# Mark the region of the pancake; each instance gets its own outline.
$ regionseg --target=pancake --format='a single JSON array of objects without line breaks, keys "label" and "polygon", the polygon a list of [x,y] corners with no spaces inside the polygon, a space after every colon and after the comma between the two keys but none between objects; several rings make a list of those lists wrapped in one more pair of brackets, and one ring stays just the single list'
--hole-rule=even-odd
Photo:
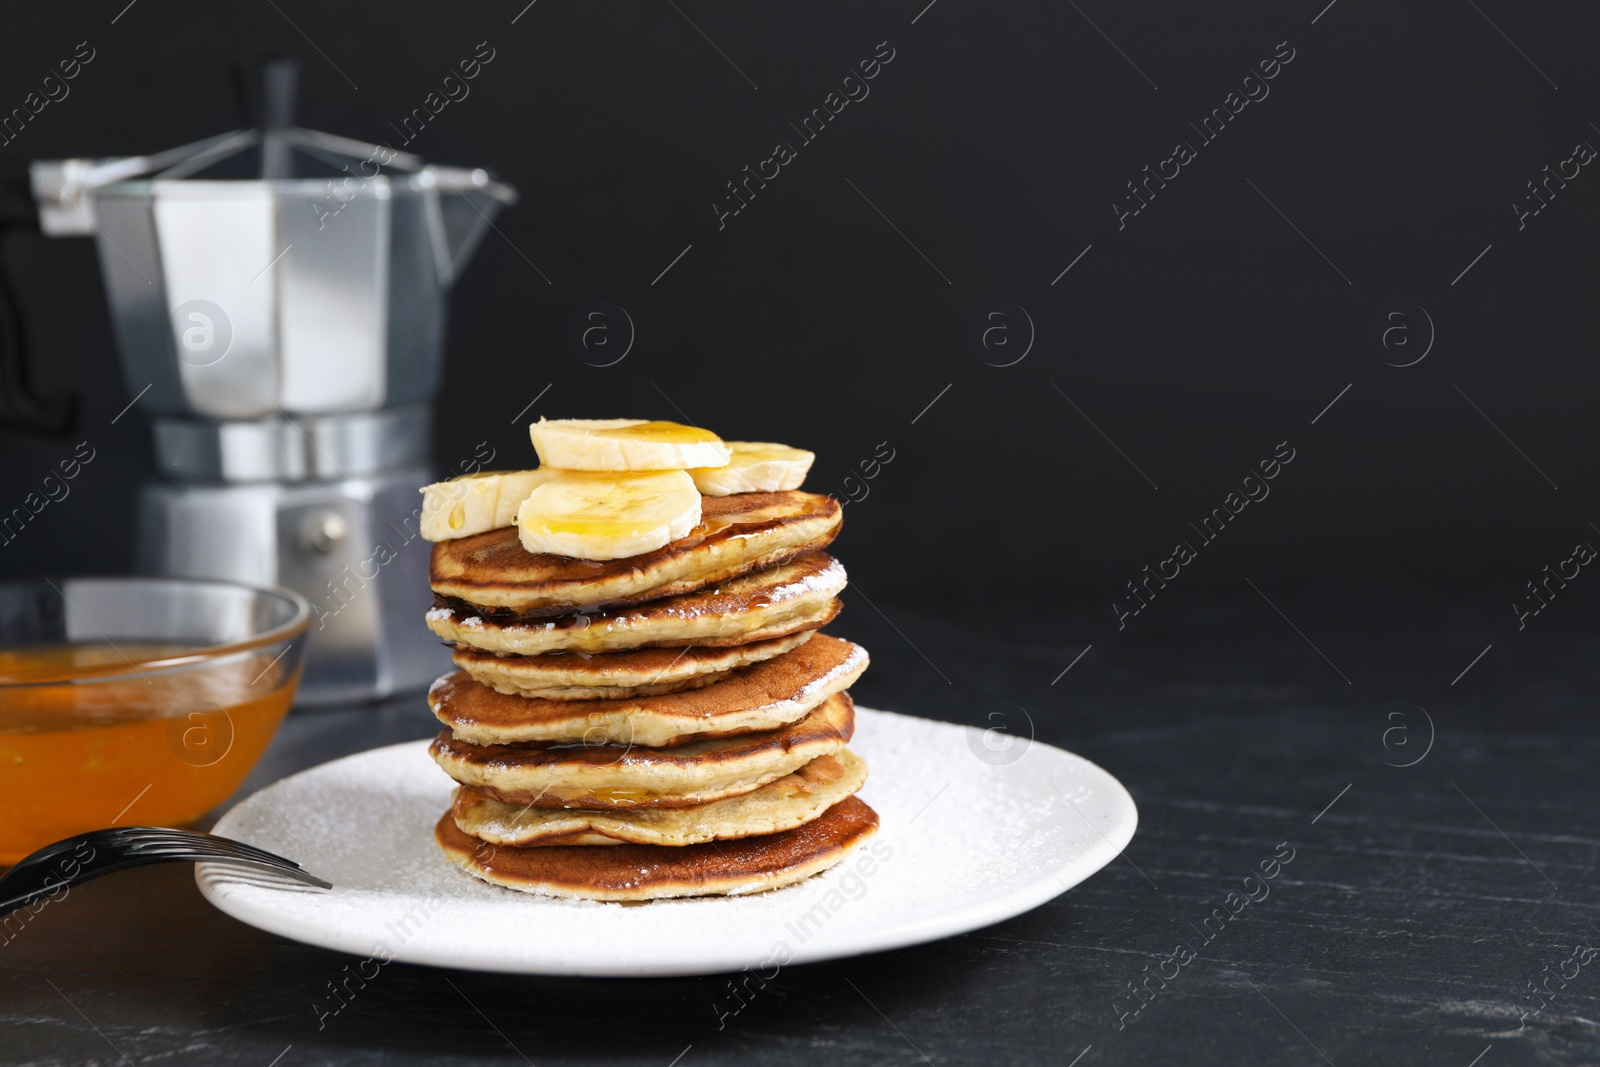
[{"label": "pancake", "polygon": [[676,897],[751,894],[794,884],[835,864],[877,830],[878,816],[866,803],[852,796],[831,807],[820,817],[792,830],[720,844],[715,842],[679,847],[633,844],[604,848],[573,846],[519,848],[487,844],[462,832],[448,811],[435,826],[435,841],[451,861],[483,881],[520,891],[560,897],[613,901],[637,901]]},{"label": "pancake", "polygon": [[429,581],[435,593],[478,609],[475,613],[539,617],[684,594],[824,548],[835,538],[843,519],[839,502],[829,497],[797,491],[702,497],[702,521],[686,536],[648,553],[607,561],[589,561],[558,555],[529,553],[521,545],[516,527],[507,527],[433,545]]},{"label": "pancake", "polygon": [[476,681],[503,694],[569,701],[656,695],[709,685],[736,669],[783,654],[809,641],[814,631],[803,631],[783,637],[723,648],[688,646],[676,649],[650,648],[600,654],[557,653],[534,656],[503,656],[459,646],[453,651],[453,662]]},{"label": "pancake", "polygon": [[664,695],[573,701],[502,694],[473,680],[462,670],[438,678],[428,692],[429,707],[456,740],[480,746],[529,742],[634,745],[656,747],[672,746],[694,739],[776,729],[801,718],[831,696],[850,687],[869,663],[864,648],[820,633],[797,649],[735,672],[717,684]]},{"label": "pancake", "polygon": [[530,808],[500,802],[470,787],[458,787],[452,811],[457,826],[465,833],[492,844],[526,847],[637,844],[685,846],[716,840],[732,840],[790,830],[820,817],[826,810],[859,790],[867,778],[866,762],[846,748],[835,754],[820,756],[793,773],[743,795],[688,808],[653,808],[624,811],[592,811]]},{"label": "pancake", "polygon": [[715,588],[631,606],[616,607],[590,615],[567,615],[540,621],[522,621],[479,615],[446,606],[436,606],[425,614],[429,629],[448,642],[494,653],[537,655],[558,651],[597,653],[646,647],[733,646],[819,629],[833,619],[841,608],[836,596],[847,583],[843,567],[825,553],[818,552],[728,581]]},{"label": "pancake", "polygon": [[725,738],[693,741],[668,749],[612,745],[475,745],[455,739],[446,727],[431,744],[429,752],[450,777],[509,804],[549,808],[624,809],[658,807],[687,807],[746,793],[793,772],[816,757],[837,752],[849,741],[854,729],[854,705],[846,692],[831,696],[802,719],[780,729]]}]

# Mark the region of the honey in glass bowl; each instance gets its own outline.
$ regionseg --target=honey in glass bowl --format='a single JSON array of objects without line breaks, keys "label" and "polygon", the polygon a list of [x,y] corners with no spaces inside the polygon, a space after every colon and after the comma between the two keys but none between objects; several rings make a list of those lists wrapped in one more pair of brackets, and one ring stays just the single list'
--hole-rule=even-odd
[{"label": "honey in glass bowl", "polygon": [[295,594],[216,582],[163,579],[84,579],[0,587],[0,867],[66,836],[116,825],[186,825],[233,794],[257,762],[292,703],[310,612]]}]

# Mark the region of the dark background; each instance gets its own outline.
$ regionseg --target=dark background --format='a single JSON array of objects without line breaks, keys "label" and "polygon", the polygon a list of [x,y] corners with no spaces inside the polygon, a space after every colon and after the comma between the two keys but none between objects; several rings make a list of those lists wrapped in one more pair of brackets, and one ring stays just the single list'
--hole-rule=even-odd
[{"label": "dark background", "polygon": [[[1249,577],[1268,591],[1339,584],[1373,574],[1501,605],[1595,529],[1594,314],[1596,197],[1586,170],[1520,232],[1511,204],[1581,141],[1598,142],[1591,48],[1600,15],[1579,5],[1336,4],[1311,25],[1322,5],[936,4],[912,24],[922,4],[695,5],[538,3],[525,11],[506,5],[139,3],[127,10],[35,5],[12,10],[0,46],[0,105],[9,110],[84,39],[95,61],[4,150],[32,158],[139,153],[174,146],[237,124],[228,63],[267,50],[302,59],[301,123],[359,138],[396,141],[391,128],[486,40],[496,58],[407,148],[433,161],[491,167],[521,192],[456,288],[435,455],[448,468],[487,438],[509,465],[533,461],[517,412],[550,386],[528,415],[691,418],[731,438],[781,439],[819,453],[808,488],[844,494],[844,478],[886,440],[896,456],[851,506],[842,555],[872,597],[972,608],[1020,597],[1090,596],[1102,602],[1171,548],[1282,440],[1298,458],[1181,577],[1169,597]],[[128,520],[150,453],[140,415],[109,423],[128,401],[115,361],[92,242],[15,236],[3,247],[4,268],[20,290],[41,389],[84,392],[80,431],[103,455],[73,487],[79,504],[51,507],[0,555],[3,574],[128,567]],[[884,40],[895,60],[722,231],[711,205],[745,164],[754,165]],[[572,311],[597,297],[623,305],[638,330],[628,358],[604,369],[583,363],[565,340]],[[990,367],[968,347],[968,320],[992,300],[1025,307],[1037,339],[1021,363]],[[1296,56],[1211,145],[1190,130],[1285,40]],[[19,500],[71,446],[5,434],[0,500]],[[1200,155],[1121,231],[1111,203],[1183,138]],[[1372,322],[1405,307],[1411,348],[1383,350]],[[1426,342],[1419,304],[1437,330],[1426,360],[1400,369]]]},{"label": "dark background", "polygon": [[[0,953],[0,1054],[31,1062],[393,1062],[723,1063],[1014,1063],[1595,1064],[1600,1051],[1592,971],[1531,1020],[1531,986],[1598,930],[1596,583],[1579,578],[1522,631],[1510,605],[1582,540],[1600,541],[1594,417],[1597,177],[1586,169],[1519,231],[1526,183],[1599,138],[1593,6],[1477,0],[1136,5],[1127,2],[741,5],[707,3],[187,3],[95,4],[13,7],[0,26],[0,113],[86,39],[98,56],[7,150],[33,159],[156,151],[234,126],[229,63],[265,51],[302,59],[302,124],[378,141],[484,41],[495,59],[408,147],[431,161],[491,167],[522,192],[456,287],[435,457],[450,469],[488,439],[508,466],[532,461],[526,419],[625,415],[698,421],[731,438],[779,439],[819,453],[808,488],[839,493],[885,441],[895,456],[850,504],[839,553],[852,572],[838,631],[871,647],[875,665],[855,691],[862,703],[985,727],[997,716],[1103,764],[1130,787],[1142,824],[1125,855],[1079,888],[1005,924],[901,952],[794,969],[728,1033],[708,1011],[725,978],[597,983],[405,967],[325,1033],[306,1006],[346,959],[232,923],[201,903],[185,868],[157,868],[91,884]],[[96,461],[0,555],[0,575],[127,568],[136,488],[150,464],[147,426],[118,375],[92,243],[17,236],[0,250],[24,303],[42,389],[83,392],[82,429],[66,443],[0,434],[0,511],[18,502],[81,439],[99,449]],[[1108,1005],[1201,904],[1286,837],[1305,849],[1282,893],[1135,1027],[1115,1030]],[[436,726],[414,699],[290,718],[250,784]],[[1125,583],[1156,563],[1283,441],[1296,459],[1124,632],[1110,605]],[[896,57],[794,162],[719,232],[712,202],[885,40]],[[1121,231],[1112,205],[1282,42],[1296,58]],[[574,309],[599,298],[624,306],[638,331],[626,360],[592,367],[566,341]],[[1026,310],[1037,337],[1023,360],[968,345],[973,315],[995,301]],[[1383,348],[1373,325],[1405,312],[1407,347]]]}]

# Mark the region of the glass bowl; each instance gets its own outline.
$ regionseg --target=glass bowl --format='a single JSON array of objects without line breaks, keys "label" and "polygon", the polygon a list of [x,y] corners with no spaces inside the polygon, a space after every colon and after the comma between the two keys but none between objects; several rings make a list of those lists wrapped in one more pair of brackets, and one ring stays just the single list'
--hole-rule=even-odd
[{"label": "glass bowl", "polygon": [[0,584],[0,866],[8,865],[44,845],[81,832],[119,825],[186,825],[231,796],[256,764],[290,706],[300,674],[304,640],[313,613],[298,594],[219,581],[137,577],[38,580]]}]

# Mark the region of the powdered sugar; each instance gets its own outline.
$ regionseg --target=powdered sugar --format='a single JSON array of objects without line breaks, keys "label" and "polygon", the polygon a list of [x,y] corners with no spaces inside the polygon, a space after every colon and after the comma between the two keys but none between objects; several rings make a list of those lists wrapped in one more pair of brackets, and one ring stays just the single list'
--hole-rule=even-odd
[{"label": "powdered sugar", "polygon": [[816,693],[825,691],[831,688],[839,678],[852,674],[864,669],[867,659],[867,651],[859,645],[852,645],[850,653],[844,660],[821,676],[806,684],[796,695],[795,700],[808,702],[814,699]]},{"label": "powdered sugar", "polygon": [[828,872],[789,888],[746,896],[659,901],[638,907],[537,897],[483,884],[448,863],[432,841],[432,826],[448,805],[452,784],[417,742],[373,750],[285,779],[239,805],[220,820],[216,831],[289,856],[336,884],[331,893],[288,892],[229,880],[221,870],[201,864],[196,875],[207,898],[230,914],[275,933],[365,956],[381,951],[412,962],[514,972],[608,975],[712,973],[769,962],[781,944],[794,961],[828,958],[918,942],[986,925],[1037,905],[1081,880],[1114,858],[1131,836],[1137,817],[1130,797],[1110,775],[1072,754],[1035,742],[1018,761],[999,767],[977,758],[967,728],[860,708],[853,748],[868,761],[872,775],[861,795],[883,819],[880,834]]},{"label": "powdered sugar", "polygon": [[766,597],[774,603],[814,594],[835,595],[847,585],[847,577],[844,567],[835,559],[830,559],[828,565],[819,570],[806,575],[801,579],[778,586],[766,592]]}]

